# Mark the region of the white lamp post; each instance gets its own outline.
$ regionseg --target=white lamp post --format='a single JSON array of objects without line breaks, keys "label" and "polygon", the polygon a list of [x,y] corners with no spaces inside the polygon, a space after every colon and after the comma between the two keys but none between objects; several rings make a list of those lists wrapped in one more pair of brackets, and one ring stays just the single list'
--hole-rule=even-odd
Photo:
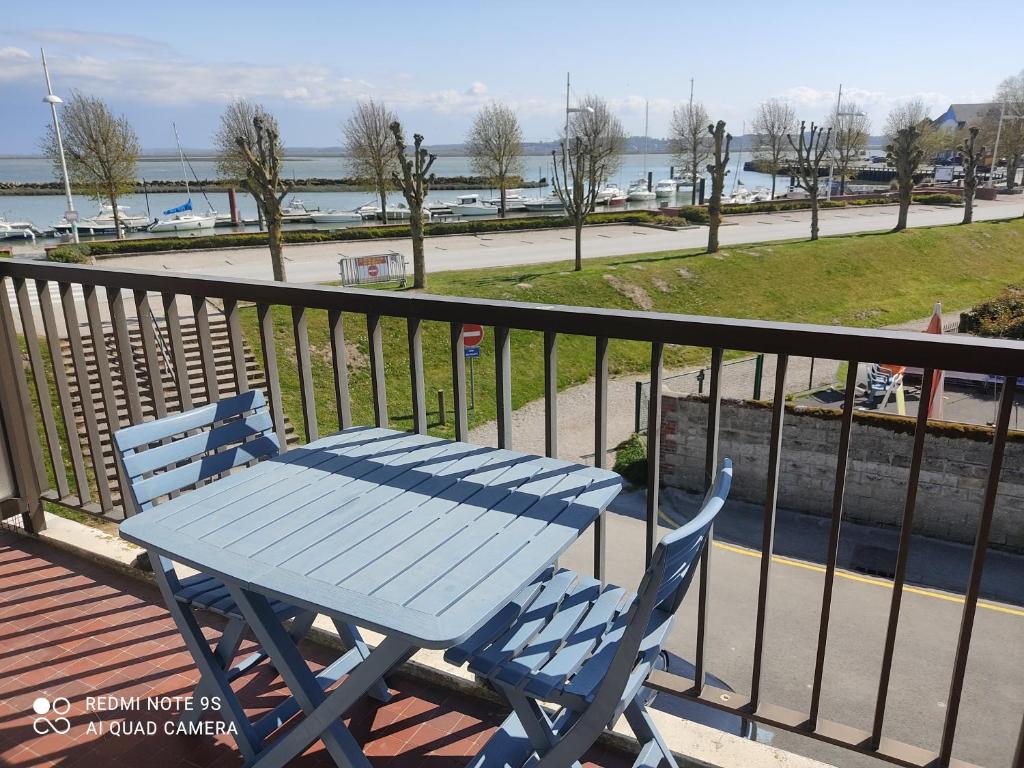
[{"label": "white lamp post", "polygon": [[[833,146],[829,152],[830,158],[829,175],[826,199],[830,200],[831,196],[835,157],[835,147],[833,142]],[[840,111],[841,106],[842,88],[842,84],[840,84],[838,94],[836,111],[835,116],[837,120],[847,116],[863,116],[864,112],[844,112]]]},{"label": "white lamp post", "polygon": [[47,88],[47,95],[41,100],[50,105],[54,129],[57,142],[64,182],[67,206],[65,217],[71,225],[74,243],[79,243],[79,237],[77,225],[77,214],[75,210],[63,147],[61,134],[57,112],[57,104],[63,103],[61,99],[53,93],[45,57],[45,53],[41,47],[42,64]]}]

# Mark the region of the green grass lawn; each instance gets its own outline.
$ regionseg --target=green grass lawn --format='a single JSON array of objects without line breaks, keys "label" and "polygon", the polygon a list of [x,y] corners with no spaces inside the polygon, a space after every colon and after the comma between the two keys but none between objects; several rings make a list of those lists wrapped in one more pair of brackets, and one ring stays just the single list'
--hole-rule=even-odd
[{"label": "green grass lawn", "polygon": [[[487,322],[486,300],[499,299],[546,304],[559,304],[870,327],[897,323],[928,315],[937,300],[949,309],[967,307],[1024,280],[1024,220],[1016,220],[829,238],[823,240],[745,245],[710,255],[688,250],[586,260],[582,272],[574,273],[570,262],[430,274],[431,293],[481,298],[481,322]],[[383,325],[386,381],[392,427],[411,428],[411,404],[405,319],[386,318]],[[451,414],[446,425],[439,425],[436,390],[445,389],[449,411],[452,406],[449,330],[444,323],[423,323],[423,343],[428,412],[433,434],[452,435]],[[309,329],[318,418],[321,434],[337,429],[329,340],[325,312],[310,312]],[[512,331],[513,408],[543,396],[542,334]],[[346,337],[349,347],[353,418],[358,423],[373,422],[364,317],[345,314]],[[303,430],[290,310],[278,307],[274,318],[285,410],[301,434]],[[591,338],[560,337],[558,349],[559,387],[585,382],[593,374],[594,344]],[[493,332],[488,328],[476,369],[476,406],[470,413],[471,426],[495,418]],[[613,341],[610,346],[610,369],[614,375],[644,370],[649,363],[649,344]],[[706,348],[667,348],[666,368],[700,363],[708,355]],[[243,328],[250,346],[261,357],[255,309],[243,310]]]}]

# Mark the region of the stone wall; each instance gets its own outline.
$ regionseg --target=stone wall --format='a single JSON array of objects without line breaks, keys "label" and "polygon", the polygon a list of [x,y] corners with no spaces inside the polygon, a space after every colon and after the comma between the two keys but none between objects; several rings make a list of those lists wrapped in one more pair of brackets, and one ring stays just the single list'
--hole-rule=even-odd
[{"label": "stone wall", "polygon": [[[955,542],[973,543],[991,455],[991,429],[959,425],[930,426],[921,471],[913,531]],[[852,430],[843,518],[871,524],[898,526],[904,509],[914,428],[912,418],[866,414],[856,416]],[[780,507],[826,516],[830,516],[840,428],[839,411],[787,407],[784,423],[778,503]],[[766,486],[771,409],[763,403],[723,401],[720,432],[720,456],[734,460],[733,498],[758,503],[763,502]],[[663,484],[698,491],[703,481],[707,402],[700,398],[663,396],[661,475]],[[1000,487],[989,542],[1002,549],[1024,552],[1024,433],[1011,433],[1007,444]]]}]

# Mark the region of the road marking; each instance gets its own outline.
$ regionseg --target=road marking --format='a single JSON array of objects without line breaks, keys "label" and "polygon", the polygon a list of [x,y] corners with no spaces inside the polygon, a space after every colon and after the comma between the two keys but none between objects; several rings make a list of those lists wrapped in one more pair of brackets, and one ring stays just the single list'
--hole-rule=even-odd
[{"label": "road marking", "polygon": [[[933,598],[962,605],[966,601],[963,597],[925,588],[903,585],[904,592]],[[836,569],[834,576],[856,582],[892,589],[894,584],[887,580],[869,577],[847,571]],[[827,569],[823,566],[773,554],[771,562],[821,573],[825,573]],[[719,541],[713,541],[713,546],[722,550],[759,559],[762,553],[758,550],[740,547]],[[979,600],[977,604],[978,607],[1013,616],[1024,617],[1024,610]],[[672,528],[676,528],[680,525],[660,509],[659,514],[663,523]]]}]

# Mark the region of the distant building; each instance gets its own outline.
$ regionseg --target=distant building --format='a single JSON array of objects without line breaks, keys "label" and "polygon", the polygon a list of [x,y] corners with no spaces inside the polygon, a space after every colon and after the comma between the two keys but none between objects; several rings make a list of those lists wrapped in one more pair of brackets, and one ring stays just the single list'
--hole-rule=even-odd
[{"label": "distant building", "polygon": [[[991,102],[987,103],[961,104],[951,104],[946,112],[933,120],[931,125],[937,130],[948,130],[954,132],[959,132],[970,126],[981,126],[986,119],[997,117],[1000,107],[998,103]],[[955,163],[959,161],[959,152],[954,149],[946,149],[939,152],[935,158],[935,162],[941,164]]]}]

